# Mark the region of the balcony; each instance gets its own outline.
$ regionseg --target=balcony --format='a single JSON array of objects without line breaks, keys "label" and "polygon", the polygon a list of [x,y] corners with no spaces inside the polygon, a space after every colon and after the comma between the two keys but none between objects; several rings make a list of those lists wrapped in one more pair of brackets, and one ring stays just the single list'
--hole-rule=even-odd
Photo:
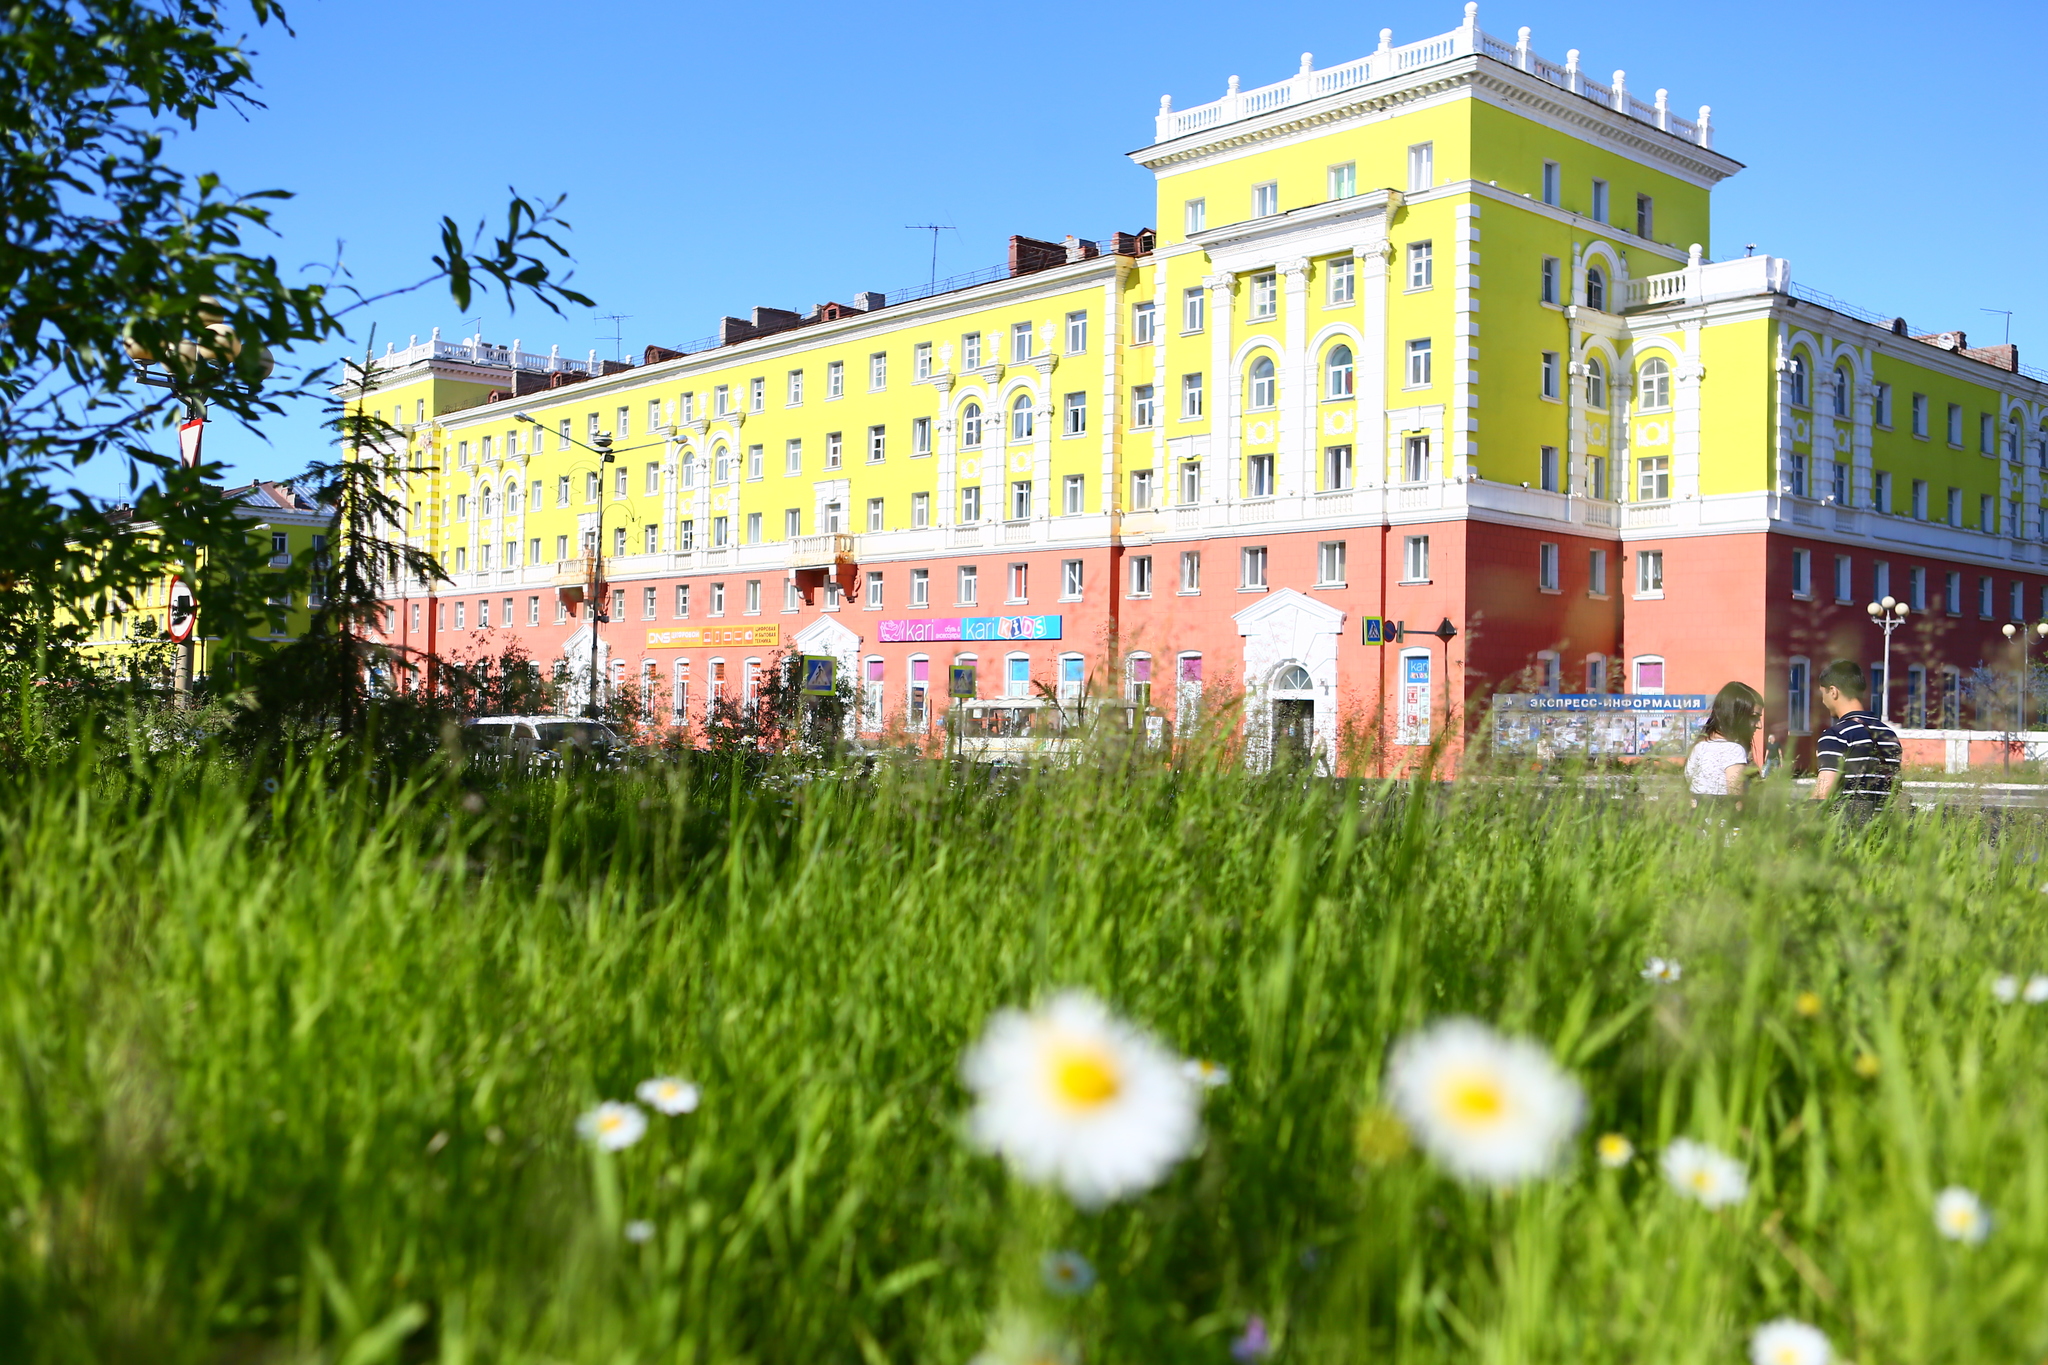
[{"label": "balcony", "polygon": [[556,584],[586,584],[596,576],[596,560],[594,555],[586,555],[579,558],[572,558],[558,561],[551,579]]},{"label": "balcony", "polygon": [[852,534],[831,533],[827,534],[795,537],[789,541],[788,564],[792,569],[809,569],[830,568],[855,562],[856,553],[855,538]]}]

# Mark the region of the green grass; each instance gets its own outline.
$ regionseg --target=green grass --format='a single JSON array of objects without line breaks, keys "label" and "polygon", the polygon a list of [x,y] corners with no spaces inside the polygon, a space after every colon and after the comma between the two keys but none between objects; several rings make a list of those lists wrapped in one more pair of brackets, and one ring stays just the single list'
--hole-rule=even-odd
[{"label": "green grass", "polygon": [[[294,765],[274,793],[204,764],[175,771],[9,776],[0,812],[0,1360],[44,1362],[966,1362],[985,1346],[996,1309],[1037,1312],[1092,1362],[1220,1362],[1252,1314],[1292,1361],[1737,1362],[1754,1325],[1787,1313],[1818,1323],[1855,1362],[2040,1360],[2048,1338],[2048,1008],[1994,1002],[1993,973],[2048,971],[2038,836],[1922,816],[1907,833],[1847,846],[1794,818],[1757,817],[1736,840],[1703,837],[1671,807],[1492,788],[1444,797],[1139,768],[1049,775],[1002,794],[950,785],[937,767],[750,789],[674,774],[494,792],[474,811],[452,783],[383,794]],[[1090,1216],[1019,1184],[961,1142],[958,1058],[992,1011],[1067,984],[1088,987],[1177,1048],[1226,1063],[1233,1081],[1208,1100],[1204,1147],[1153,1193]],[[1449,1012],[1541,1038],[1587,1087],[1589,1125],[1562,1175],[1506,1195],[1460,1187],[1419,1155],[1356,1139],[1396,1037]],[[704,1104],[612,1157],[574,1139],[576,1114],[661,1072],[697,1080]],[[1669,1192],[1654,1157],[1676,1135],[1714,1142],[1748,1164],[1751,1198],[1716,1214]],[[1951,1182],[1978,1190],[1998,1222],[1982,1247],[1937,1238],[1932,1196]],[[1036,1295],[1030,1267],[1056,1246],[1085,1253],[1101,1282],[1071,1304]],[[1589,1143],[1604,1130],[1627,1134],[1642,1153],[1628,1170],[1599,1169]],[[1654,988],[1637,977],[1646,954],[1678,956],[1684,981]],[[656,1225],[646,1245],[624,1240],[628,1219]]]}]

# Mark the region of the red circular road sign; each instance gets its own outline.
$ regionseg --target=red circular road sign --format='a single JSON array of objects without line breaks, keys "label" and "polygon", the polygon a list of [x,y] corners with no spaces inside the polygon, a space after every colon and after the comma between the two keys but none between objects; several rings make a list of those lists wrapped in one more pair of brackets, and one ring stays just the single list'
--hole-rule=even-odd
[{"label": "red circular road sign", "polygon": [[167,632],[173,641],[182,644],[191,639],[196,623],[196,600],[190,587],[174,575],[170,583],[168,599],[169,605]]}]

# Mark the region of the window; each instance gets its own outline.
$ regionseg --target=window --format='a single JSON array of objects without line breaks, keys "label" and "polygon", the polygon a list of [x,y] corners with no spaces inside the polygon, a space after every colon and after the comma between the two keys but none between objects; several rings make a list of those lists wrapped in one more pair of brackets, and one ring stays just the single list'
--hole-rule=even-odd
[{"label": "window", "polygon": [[1561,201],[1561,168],[1558,162],[1546,161],[1542,164],[1541,181],[1541,199],[1544,204],[1552,206],[1559,206]]},{"label": "window", "polygon": [[927,456],[932,453],[931,434],[931,419],[927,417],[919,417],[912,420],[912,443],[911,454],[913,458]]},{"label": "window", "polygon": [[1434,185],[1433,153],[1433,143],[1412,144],[1408,149],[1408,178],[1407,189],[1410,193],[1429,190]]},{"label": "window", "polygon": [[1062,560],[1062,600],[1078,600],[1082,598],[1084,587],[1084,561],[1077,559]]},{"label": "window", "polygon": [[715,448],[713,455],[713,483],[724,484],[731,480],[733,473],[732,465],[728,450],[722,445]]},{"label": "window", "polygon": [[614,498],[626,498],[628,491],[627,486],[628,474],[626,469],[622,467],[615,471],[614,478]]},{"label": "window", "polygon": [[1539,590],[1545,592],[1560,592],[1560,547],[1557,543],[1543,542],[1539,544]]},{"label": "window", "polygon": [[454,608],[454,629],[466,629],[466,603],[457,601]]},{"label": "window", "polygon": [[1962,490],[1951,486],[1947,491],[1945,520],[1949,525],[1959,527],[1963,525],[1963,497]]},{"label": "window", "polygon": [[1606,372],[1602,363],[1598,357],[1592,357],[1587,360],[1585,379],[1585,400],[1589,408],[1596,411],[1604,410],[1607,406]]},{"label": "window", "polygon": [[749,380],[749,411],[757,413],[763,411],[765,406],[765,378],[756,377]]},{"label": "window", "polygon": [[1066,314],[1065,319],[1066,354],[1078,354],[1086,352],[1088,345],[1088,315],[1086,311],[1074,311]]},{"label": "window", "polygon": [[977,570],[975,566],[963,566],[958,568],[956,576],[957,600],[960,605],[975,605],[978,600],[978,587]]},{"label": "window", "polygon": [[1087,411],[1085,392],[1076,391],[1065,394],[1063,399],[1062,414],[1062,430],[1064,435],[1071,436],[1085,434],[1087,427],[1086,415]]},{"label": "window", "polygon": [[929,526],[930,493],[926,492],[913,493],[911,500],[911,527],[916,528],[924,528]]},{"label": "window", "polygon": [[1013,653],[1005,659],[1004,696],[1015,698],[1030,696],[1030,668],[1028,656]]},{"label": "window", "polygon": [[1184,233],[1191,236],[1206,229],[1206,200],[1202,198],[1185,200],[1184,209]]},{"label": "window", "polygon": [[932,374],[933,349],[931,342],[920,342],[913,346],[913,377],[920,380],[930,378]]},{"label": "window", "polygon": [[1539,476],[1541,490],[1549,492],[1561,492],[1561,473],[1558,447],[1542,445],[1539,449]]},{"label": "window", "polygon": [[661,476],[662,466],[657,462],[650,462],[645,465],[644,476],[644,492],[648,494],[658,493],[661,489]]},{"label": "window", "polygon": [[1645,410],[1659,410],[1671,407],[1670,366],[1662,357],[1652,357],[1644,362],[1639,372],[1639,406]]},{"label": "window", "polygon": [[1960,671],[1953,667],[1944,667],[1941,674],[1940,723],[1943,729],[1961,729],[1962,682]]},{"label": "window", "polygon": [[1247,496],[1255,499],[1275,496],[1275,456],[1271,453],[1252,454],[1247,461]]},{"label": "window", "polygon": [[719,617],[725,614],[726,585],[722,582],[713,582],[710,587],[709,615]]},{"label": "window", "polygon": [[1084,511],[1085,485],[1085,475],[1069,475],[1062,478],[1062,509],[1064,515],[1078,515]]},{"label": "window", "polygon": [[1872,599],[1879,600],[1891,593],[1889,565],[1887,561],[1880,560],[1873,563],[1873,586]]},{"label": "window", "polygon": [[1608,593],[1608,551],[1601,549],[1589,550],[1589,596],[1604,598]]},{"label": "window", "polygon": [[981,499],[982,489],[977,485],[968,485],[961,488],[962,519],[963,523],[971,524],[981,520]]},{"label": "window", "polygon": [[643,588],[643,619],[655,619],[657,612],[657,589],[653,587]]},{"label": "window", "polygon": [[835,500],[827,503],[823,510],[823,525],[819,528],[822,534],[837,534],[843,531],[842,518],[842,504]]},{"label": "window", "polygon": [[1021,391],[1013,401],[1011,408],[1010,437],[1011,441],[1023,441],[1032,438],[1034,427],[1034,408],[1030,394]]},{"label": "window", "polygon": [[1354,161],[1328,167],[1327,174],[1328,200],[1338,200],[1353,197],[1356,193],[1356,169]]},{"label": "window", "polygon": [[1150,428],[1158,424],[1158,415],[1154,387],[1150,385],[1135,386],[1132,392],[1132,412],[1131,425],[1135,428]]},{"label": "window", "polygon": [[982,334],[977,331],[963,334],[961,343],[962,363],[963,369],[972,370],[980,368],[983,362],[982,349]]},{"label": "window", "polygon": [[1994,579],[1989,576],[1979,576],[1978,611],[1981,618],[1991,619],[1995,612]]},{"label": "window", "polygon": [[1639,193],[1636,197],[1636,221],[1635,234],[1642,239],[1652,239],[1654,235],[1654,202],[1651,196]]},{"label": "window", "polygon": [[1132,510],[1138,511],[1148,510],[1154,506],[1155,486],[1155,474],[1152,469],[1133,470],[1130,477],[1130,505]]},{"label": "window", "polygon": [[886,456],[886,426],[875,425],[868,427],[867,462],[871,464],[883,462]]},{"label": "window", "polygon": [[1788,728],[1792,734],[1805,734],[1811,732],[1810,685],[1810,661],[1804,658],[1795,657],[1788,661],[1787,680]]},{"label": "window", "polygon": [[540,599],[538,595],[527,597],[527,625],[532,626],[540,625]]},{"label": "window", "polygon": [[1182,386],[1182,419],[1187,420],[1200,419],[1203,415],[1203,375],[1197,372],[1183,375]]},{"label": "window", "polygon": [[1428,583],[1430,575],[1429,554],[1429,536],[1404,536],[1402,583]]},{"label": "window", "polygon": [[1558,257],[1544,257],[1541,262],[1539,296],[1540,302],[1555,305],[1560,303],[1560,292],[1561,263]]},{"label": "window", "polygon": [[866,505],[867,511],[866,529],[871,532],[879,532],[886,529],[885,518],[885,499],[878,497],[868,498]]},{"label": "window", "polygon": [[1811,551],[1806,549],[1793,549],[1791,559],[1791,588],[1793,597],[1801,599],[1810,599],[1812,595],[1811,571],[1812,559]]},{"label": "window", "polygon": [[1830,388],[1830,403],[1832,414],[1837,417],[1849,417],[1852,388],[1852,381],[1847,366],[1835,368],[1832,376]]},{"label": "window", "polygon": [[871,353],[869,360],[869,387],[871,391],[885,390],[887,383],[887,356],[885,352]]},{"label": "window", "polygon": [[1923,439],[1929,435],[1928,416],[1929,408],[1927,395],[1916,393],[1911,398],[1911,412],[1912,434]]},{"label": "window", "polygon": [[1606,279],[1603,271],[1597,267],[1589,267],[1586,272],[1585,296],[1586,306],[1596,311],[1605,311]]},{"label": "window", "polygon": [[1277,275],[1273,272],[1261,272],[1252,276],[1249,282],[1248,301],[1248,319],[1252,321],[1268,320],[1277,316]]},{"label": "window", "polygon": [[1020,604],[1028,602],[1028,563],[1010,563],[1007,570],[1008,590],[1007,603]]},{"label": "window", "polygon": [[1179,476],[1179,500],[1183,505],[1198,503],[1201,497],[1201,463],[1197,461],[1185,461],[1180,465]]},{"label": "window", "polygon": [[1963,445],[1963,410],[1961,405],[1952,403],[1947,406],[1947,439],[1950,445],[1959,448]]},{"label": "window", "polygon": [[1350,445],[1334,445],[1325,448],[1323,463],[1323,487],[1327,490],[1350,489],[1353,485],[1354,472],[1353,449]]},{"label": "window", "polygon": [[1834,561],[1834,600],[1838,603],[1846,603],[1853,600],[1853,559],[1847,555],[1836,555]]},{"label": "window", "polygon": [[1409,243],[1407,250],[1407,289],[1420,290],[1433,287],[1433,244],[1428,241]]},{"label": "window", "polygon": [[865,607],[871,610],[881,609],[884,605],[884,578],[881,572],[871,571],[865,574]]},{"label": "window", "polygon": [[1979,435],[1979,454],[1990,455],[1995,454],[1994,431],[1994,417],[1990,414],[1980,414]]},{"label": "window", "polygon": [[1326,305],[1332,307],[1347,306],[1355,301],[1355,264],[1353,258],[1347,256],[1329,260],[1324,267],[1326,295]]},{"label": "window", "polygon": [[1806,497],[1807,479],[1807,455],[1794,451],[1787,454],[1781,473],[1781,491],[1794,496]]},{"label": "window", "polygon": [[1347,541],[1322,541],[1318,545],[1318,586],[1331,587],[1343,587],[1347,581]]},{"label": "window", "polygon": [[1142,710],[1149,709],[1151,698],[1152,659],[1149,655],[1133,654],[1127,659],[1126,678],[1128,689],[1128,698]]},{"label": "window", "polygon": [[840,469],[842,462],[842,438],[840,432],[827,433],[825,440],[825,469]]},{"label": "window", "polygon": [[1408,436],[1404,442],[1403,476],[1406,483],[1421,483],[1429,477],[1430,454],[1430,438],[1426,436]]},{"label": "window", "polygon": [[747,463],[747,474],[750,479],[760,479],[764,473],[764,464],[763,447],[758,444],[748,446]]},{"label": "window", "polygon": [[[654,554],[658,549],[658,528],[652,524],[644,526],[644,536],[643,553]],[[511,558],[510,550],[514,547],[508,546],[508,563]]]},{"label": "window", "polygon": [[1926,580],[1926,569],[1921,566],[1911,566],[1908,570],[1908,585],[1907,600],[1914,612],[1925,612],[1927,605]]},{"label": "window", "polygon": [[2009,584],[2010,605],[2009,612],[2010,618],[2014,620],[2023,620],[2025,615],[2024,593],[2025,585],[2017,580]]},{"label": "window", "polygon": [[1643,550],[1636,552],[1637,570],[1636,592],[1638,596],[1661,596],[1663,592],[1663,551]]},{"label": "window", "polygon": [[1153,344],[1157,338],[1157,312],[1156,305],[1150,301],[1132,305],[1132,344],[1137,345]]},{"label": "window", "polygon": [[559,534],[556,538],[556,558],[558,562],[568,560],[568,536]]},{"label": "window", "polygon": [[1032,482],[1028,480],[1021,480],[1010,483],[1010,520],[1017,521],[1029,519],[1032,514]]},{"label": "window", "polygon": [[627,532],[625,527],[619,527],[614,529],[614,544],[612,552],[615,556],[623,556],[627,550]]},{"label": "window", "polygon": [[1183,293],[1183,333],[1193,333],[1202,331],[1205,325],[1206,309],[1206,293],[1204,288],[1198,286],[1185,289]]},{"label": "window", "polygon": [[1555,399],[1560,398],[1560,358],[1557,352],[1542,352],[1541,357],[1541,393],[1544,398]]},{"label": "window", "polygon": [[1186,594],[1199,593],[1201,578],[1201,557],[1199,551],[1183,551],[1179,558],[1179,592]]},{"label": "window", "polygon": [[962,449],[977,449],[983,444],[983,411],[979,403],[970,400],[962,407],[960,425]]},{"label": "window", "polygon": [[1408,388],[1427,387],[1432,381],[1432,345],[1429,339],[1409,340],[1406,345],[1406,362],[1405,381]]},{"label": "window", "polygon": [[1152,590],[1153,561],[1150,555],[1131,556],[1128,562],[1129,566],[1128,595],[1137,598],[1150,597]]},{"label": "window", "polygon": [[1656,502],[1670,500],[1669,456],[1647,456],[1638,458],[1637,500],[1643,502]]},{"label": "window", "polygon": [[1962,574],[1956,571],[1949,571],[1945,574],[1944,595],[1944,609],[1948,615],[1957,616],[1962,615]]},{"label": "window", "polygon": [[1604,223],[1609,221],[1609,186],[1607,180],[1596,178],[1591,181],[1590,202],[1590,217],[1596,221]]},{"label": "window", "polygon": [[[556,492],[556,506],[569,506],[570,498],[570,478],[567,474],[557,477]],[[685,469],[689,467],[686,459]]]},{"label": "window", "polygon": [[1279,211],[1278,202],[1277,182],[1269,181],[1253,186],[1251,217],[1262,218],[1276,215]]},{"label": "window", "polygon": [[826,398],[837,399],[844,395],[844,362],[832,361],[826,365]]},{"label": "window", "polygon": [[1011,339],[1011,360],[1014,364],[1027,362],[1032,358],[1034,337],[1032,324],[1026,320],[1012,325],[1010,333]]},{"label": "window", "polygon": [[1276,373],[1274,363],[1270,356],[1261,355],[1251,364],[1248,406],[1254,410],[1272,409],[1276,403]]},{"label": "window", "polygon": [[1664,691],[1664,678],[1665,664],[1662,656],[1647,655],[1639,656],[1633,661],[1634,671],[1634,692],[1643,695],[1661,695]]},{"label": "window", "polygon": [[1874,471],[1873,476],[1872,507],[1879,512],[1888,513],[1892,510],[1892,475],[1886,471]]},{"label": "window", "polygon": [[724,548],[729,542],[729,518],[725,516],[713,517],[712,528],[712,548]]},{"label": "window", "polygon": [[690,584],[680,584],[675,587],[674,594],[673,614],[677,618],[687,618],[690,614]]},{"label": "window", "polygon": [[912,607],[924,607],[929,605],[929,569],[912,569],[911,576],[910,599],[908,605]]},{"label": "window", "polygon": [[1244,590],[1263,590],[1268,586],[1267,581],[1268,552],[1266,546],[1243,547],[1240,552],[1240,588]]}]

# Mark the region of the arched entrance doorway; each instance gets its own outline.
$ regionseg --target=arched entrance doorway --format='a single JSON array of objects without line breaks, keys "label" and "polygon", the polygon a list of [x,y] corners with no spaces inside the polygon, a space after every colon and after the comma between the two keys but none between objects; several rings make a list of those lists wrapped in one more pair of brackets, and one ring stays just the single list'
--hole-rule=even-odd
[{"label": "arched entrance doorway", "polygon": [[1303,768],[1313,764],[1316,732],[1316,689],[1311,675],[1299,662],[1289,662],[1276,671],[1269,689],[1272,763],[1277,768]]}]

